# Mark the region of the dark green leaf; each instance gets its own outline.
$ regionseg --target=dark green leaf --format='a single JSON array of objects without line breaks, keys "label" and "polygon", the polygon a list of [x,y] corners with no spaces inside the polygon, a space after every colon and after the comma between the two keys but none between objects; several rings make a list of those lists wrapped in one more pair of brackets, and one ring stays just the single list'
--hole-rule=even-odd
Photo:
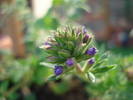
[{"label": "dark green leaf", "polygon": [[48,81],[53,81],[57,79],[57,77],[55,75],[50,77],[49,76]]}]

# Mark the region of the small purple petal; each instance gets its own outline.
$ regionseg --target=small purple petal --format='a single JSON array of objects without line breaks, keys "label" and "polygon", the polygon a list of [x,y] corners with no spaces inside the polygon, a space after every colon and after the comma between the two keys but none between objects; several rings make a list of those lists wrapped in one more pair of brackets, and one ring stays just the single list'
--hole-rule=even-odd
[{"label": "small purple petal", "polygon": [[83,39],[83,43],[86,43],[87,42],[89,38],[89,34],[85,34],[85,35]]},{"label": "small purple petal", "polygon": [[94,48],[89,48],[86,52],[86,54],[91,55],[91,56],[96,54],[97,51],[96,48],[92,47]]},{"label": "small purple petal", "polygon": [[50,43],[49,42],[45,42],[44,45],[50,45]]},{"label": "small purple petal", "polygon": [[69,58],[71,59],[67,59],[66,64],[66,65],[71,66],[75,65],[74,64],[74,63],[73,59]]},{"label": "small purple petal", "polygon": [[45,42],[44,45],[46,49],[50,49],[51,47],[50,43],[49,42]]},{"label": "small purple petal", "polygon": [[63,67],[61,66],[55,66],[54,72],[56,76],[58,76],[63,73]]},{"label": "small purple petal", "polygon": [[94,58],[90,58],[92,59],[89,59],[88,63],[90,64],[94,64],[95,63],[95,59]]}]

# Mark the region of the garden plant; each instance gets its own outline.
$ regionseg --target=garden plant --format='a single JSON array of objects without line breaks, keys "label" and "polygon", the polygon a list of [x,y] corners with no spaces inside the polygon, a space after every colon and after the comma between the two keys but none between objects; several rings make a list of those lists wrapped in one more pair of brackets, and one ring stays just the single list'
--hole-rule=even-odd
[{"label": "garden plant", "polygon": [[48,80],[52,80],[60,78],[66,75],[75,74],[86,80],[90,80],[93,82],[95,82],[95,74],[102,73],[110,70],[111,69],[115,68],[115,65],[107,65],[107,61],[108,53],[100,53],[97,48],[96,49],[94,35],[89,32],[84,26],[73,26],[69,25],[57,29],[57,30],[52,32],[51,36],[41,45],[41,49],[42,47],[46,53],[45,55],[46,60],[42,64],[49,67],[53,69],[53,74],[55,75],[50,75],[52,76],[48,78]]}]

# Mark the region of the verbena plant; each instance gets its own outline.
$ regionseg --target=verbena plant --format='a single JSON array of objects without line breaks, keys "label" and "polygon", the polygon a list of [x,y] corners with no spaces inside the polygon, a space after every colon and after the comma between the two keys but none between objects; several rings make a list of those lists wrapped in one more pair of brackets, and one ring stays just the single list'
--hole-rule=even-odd
[{"label": "verbena plant", "polygon": [[41,47],[42,48],[45,50],[46,54],[46,58],[45,62],[41,63],[45,65],[46,66],[50,66],[48,67],[53,68],[53,74],[48,80],[61,78],[62,77],[66,75],[71,75],[69,74],[73,73],[77,75],[86,80],[90,80],[93,82],[95,82],[95,74],[109,71],[109,70],[114,68],[116,66],[114,65],[106,65],[107,55],[107,53],[100,53],[94,44],[94,35],[90,33],[89,32],[85,27],[80,26],[74,27],[76,26],[67,26],[60,28],[53,32],[53,34],[45,41]]}]

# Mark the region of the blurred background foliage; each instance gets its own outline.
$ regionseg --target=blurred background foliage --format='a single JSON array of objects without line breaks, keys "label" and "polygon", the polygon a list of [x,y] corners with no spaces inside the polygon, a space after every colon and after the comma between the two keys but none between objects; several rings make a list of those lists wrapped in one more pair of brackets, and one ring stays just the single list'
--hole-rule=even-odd
[{"label": "blurred background foliage", "polygon": [[[131,37],[127,38],[131,40],[129,44],[124,44],[128,41],[120,41],[122,39],[115,40],[115,35],[117,39],[116,29],[118,33],[122,34],[126,31],[121,31],[120,25],[123,21],[116,23],[118,26],[110,26],[106,28],[101,31],[109,32],[105,30],[114,27],[118,28],[110,31],[111,34],[116,33],[112,37],[114,38],[108,39],[111,35],[102,38],[97,36],[101,33],[97,33],[93,27],[99,22],[98,12],[93,9],[94,2],[99,5],[108,3],[104,0],[97,1],[79,0],[53,0],[51,6],[48,10],[46,14],[38,18],[33,15],[34,8],[30,0],[1,0],[0,3],[0,50],[0,100],[51,100],[55,99],[62,100],[120,100],[133,100],[133,53]],[[44,66],[39,63],[43,61],[47,58],[44,58],[45,52],[40,50],[39,46],[44,39],[49,35],[50,31],[55,29],[60,26],[65,24],[84,25],[88,28],[91,27],[91,31],[95,34],[98,47],[101,52],[108,51],[110,52],[108,63],[112,63],[117,64],[117,68],[108,72],[104,75],[97,75],[98,78],[95,83],[89,83],[74,76],[69,76],[63,79],[52,82],[51,81],[47,81],[47,77],[49,77],[53,71]],[[132,0],[123,0],[125,5],[125,9],[126,15],[127,20],[132,20],[131,5]],[[108,21],[106,21],[107,17],[105,12],[105,14],[101,15],[105,21],[105,26],[107,26]],[[132,22],[128,26],[126,21],[126,27],[132,29]],[[87,24],[86,16],[88,16],[87,19],[94,20],[92,24],[89,20]],[[1,46],[6,43],[9,41],[10,43],[3,47]],[[96,27],[100,28],[103,24],[102,23]],[[10,40],[3,41],[9,36]],[[129,33],[132,37],[132,32],[128,32]],[[115,19],[116,16],[112,16],[108,14]],[[104,10],[99,8],[95,9]],[[118,36],[118,37],[122,37],[123,35]],[[124,24],[124,30],[125,28],[125,22]],[[120,12],[118,8],[118,12]],[[116,1],[119,2],[119,0]]]}]

